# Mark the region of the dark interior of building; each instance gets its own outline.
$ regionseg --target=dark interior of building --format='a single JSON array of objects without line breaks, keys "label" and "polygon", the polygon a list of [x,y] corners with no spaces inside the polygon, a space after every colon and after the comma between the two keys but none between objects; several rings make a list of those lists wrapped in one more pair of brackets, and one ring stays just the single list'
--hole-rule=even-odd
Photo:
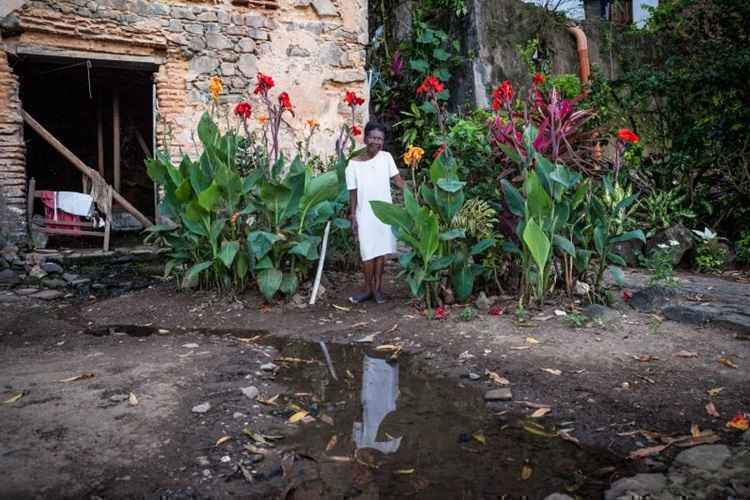
[{"label": "dark interior of building", "polygon": [[[110,185],[115,186],[115,114],[119,114],[120,193],[143,214],[151,218],[154,214],[154,187],[146,172],[144,160],[150,152],[153,143],[152,76],[155,68],[100,61],[32,56],[18,56],[13,62],[13,70],[20,79],[20,95],[23,109],[35,119],[88,166],[103,173],[103,177]],[[71,191],[83,192],[82,174],[46,141],[27,125],[25,131],[27,176],[36,180],[36,190]],[[117,212],[121,210],[116,205],[112,208]]]}]

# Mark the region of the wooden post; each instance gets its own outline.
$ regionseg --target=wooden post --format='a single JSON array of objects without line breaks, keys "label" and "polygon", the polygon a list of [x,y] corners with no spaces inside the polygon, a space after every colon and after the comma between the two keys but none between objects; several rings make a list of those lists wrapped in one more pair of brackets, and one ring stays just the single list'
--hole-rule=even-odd
[{"label": "wooden post", "polygon": [[110,243],[111,224],[112,218],[112,192],[113,191],[109,190],[109,211],[105,215],[106,218],[105,223],[105,229],[104,236],[103,249],[106,253],[109,251]]},{"label": "wooden post", "polygon": [[[153,157],[156,158],[157,144],[157,138],[156,134],[157,122],[157,114],[158,106],[156,86],[157,77],[157,73],[152,74],[152,145]],[[159,202],[159,185],[155,182],[153,183],[154,197],[154,220],[156,224],[161,224],[161,220]]]},{"label": "wooden post", "polygon": [[27,229],[30,239],[32,235],[32,223],[34,203],[35,193],[35,178],[31,178],[28,188],[27,193]]},{"label": "wooden post", "polygon": [[103,178],[105,176],[104,167],[104,145],[103,140],[104,136],[103,131],[103,113],[101,99],[99,99],[97,103],[97,167],[100,174]]},{"label": "wooden post", "polygon": [[[75,167],[89,177],[92,178],[98,173],[89,167],[73,153],[61,143],[48,131],[32,117],[26,112],[22,110],[24,121]],[[153,226],[152,222],[115,190],[113,193],[113,199],[147,228]]]},{"label": "wooden post", "polygon": [[313,288],[310,299],[309,304],[314,305],[316,301],[317,294],[319,289],[326,253],[328,238],[331,224],[329,220],[325,227],[323,241],[322,241],[320,257]]},{"label": "wooden post", "polygon": [[115,90],[113,96],[113,176],[113,184],[115,191],[120,192],[121,190],[120,153],[120,134],[121,133],[120,124],[119,93]]}]

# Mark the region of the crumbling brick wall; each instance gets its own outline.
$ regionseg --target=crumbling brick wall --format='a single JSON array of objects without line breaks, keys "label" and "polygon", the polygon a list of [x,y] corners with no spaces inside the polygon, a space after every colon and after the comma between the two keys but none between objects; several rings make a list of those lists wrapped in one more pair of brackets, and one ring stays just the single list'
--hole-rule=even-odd
[{"label": "crumbling brick wall", "polygon": [[25,185],[26,181],[24,156],[25,150],[23,135],[23,122],[20,112],[21,108],[18,89],[18,80],[9,67],[7,55],[0,49],[0,198],[4,199],[0,207],[0,230],[6,238],[13,239],[21,237],[25,232]]}]

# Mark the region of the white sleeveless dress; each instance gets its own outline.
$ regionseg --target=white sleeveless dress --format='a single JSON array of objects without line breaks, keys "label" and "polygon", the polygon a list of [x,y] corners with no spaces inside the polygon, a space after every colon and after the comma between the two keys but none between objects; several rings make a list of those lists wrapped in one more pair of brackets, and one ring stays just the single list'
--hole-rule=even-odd
[{"label": "white sleeveless dress", "polygon": [[382,223],[374,214],[370,205],[370,201],[381,201],[392,203],[390,183],[391,178],[399,174],[394,160],[390,153],[381,150],[373,159],[365,161],[350,160],[346,170],[346,176],[347,190],[357,190],[357,210],[355,215],[358,225],[358,233],[360,252],[363,262],[381,256],[396,253],[396,240],[391,230],[391,226]]}]

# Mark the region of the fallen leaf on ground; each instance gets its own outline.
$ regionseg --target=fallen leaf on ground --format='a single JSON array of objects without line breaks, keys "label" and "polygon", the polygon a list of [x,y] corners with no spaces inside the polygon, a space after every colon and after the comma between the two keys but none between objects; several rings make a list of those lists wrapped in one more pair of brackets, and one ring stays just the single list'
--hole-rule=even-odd
[{"label": "fallen leaf on ground", "polygon": [[539,344],[540,342],[534,338],[530,337],[527,337],[526,340],[527,343],[532,344]]},{"label": "fallen leaf on ground", "polygon": [[557,369],[543,368],[541,370],[556,376],[560,376],[562,373],[562,371]]},{"label": "fallen leaf on ground", "polygon": [[486,443],[486,439],[483,433],[479,432],[472,435],[472,438],[479,443],[483,445],[487,444]]},{"label": "fallen leaf on ground", "polygon": [[324,414],[321,414],[319,418],[320,418],[320,420],[327,424],[332,426],[334,425],[334,421],[333,418],[328,415]]},{"label": "fallen leaf on ground", "polygon": [[750,427],[750,422],[746,413],[738,412],[726,425],[727,428],[731,428],[736,429],[742,431],[747,431]]},{"label": "fallen leaf on ground", "polygon": [[95,374],[90,372],[84,372],[82,374],[68,378],[60,380],[58,381],[60,382],[67,383],[93,378],[95,377]]},{"label": "fallen leaf on ground", "polygon": [[519,403],[529,408],[535,409],[546,408],[551,408],[551,405],[547,404],[531,402],[527,401],[520,401]]},{"label": "fallen leaf on ground", "polygon": [[567,316],[567,314],[566,312],[562,310],[556,309],[554,312],[555,316],[562,317]]},{"label": "fallen leaf on ground", "polygon": [[527,463],[522,466],[521,473],[521,478],[522,480],[526,480],[530,479],[533,473],[533,469],[531,465]]},{"label": "fallen leaf on ground", "polygon": [[629,459],[640,459],[649,457],[657,454],[661,452],[671,445],[667,444],[668,445],[661,445],[639,449],[634,451],[629,454]]},{"label": "fallen leaf on ground", "polygon": [[561,431],[559,434],[560,438],[566,441],[568,441],[580,447],[581,445],[579,440],[567,432]]},{"label": "fallen leaf on ground", "polygon": [[485,369],[485,373],[492,382],[498,385],[510,385],[510,381],[500,376],[496,373]]},{"label": "fallen leaf on ground", "polygon": [[720,417],[720,415],[715,406],[713,402],[709,402],[705,407],[707,414],[713,417]]},{"label": "fallen leaf on ground", "polygon": [[376,332],[354,340],[354,342],[359,343],[372,343],[377,335],[380,333]]},{"label": "fallen leaf on ground", "polygon": [[289,416],[288,422],[290,423],[294,423],[298,422],[304,418],[308,415],[308,411],[298,411],[290,417]]},{"label": "fallen leaf on ground", "polygon": [[336,304],[332,304],[334,308],[335,308],[342,311],[347,312],[351,311],[351,308],[337,305]]},{"label": "fallen leaf on ground", "polygon": [[256,401],[262,404],[271,406],[276,405],[277,405],[276,400],[279,398],[280,394],[278,394],[266,400],[265,399],[257,398]]},{"label": "fallen leaf on ground", "polygon": [[545,428],[538,424],[531,422],[527,422],[523,424],[523,429],[532,434],[539,436],[551,438],[557,437],[559,435],[556,433],[552,433],[548,432]]},{"label": "fallen leaf on ground", "polygon": [[398,329],[399,325],[397,322],[394,326],[384,333],[386,333],[386,334],[394,332]]},{"label": "fallen leaf on ground", "polygon": [[255,454],[259,454],[263,455],[267,454],[270,450],[265,449],[256,447],[250,444],[246,444],[242,447],[251,453]]},{"label": "fallen leaf on ground", "polygon": [[698,353],[696,352],[685,351],[681,351],[676,353],[673,355],[677,357],[688,358],[694,358],[698,356]]},{"label": "fallen leaf on ground", "polygon": [[385,345],[380,345],[376,347],[375,348],[376,351],[382,352],[397,351],[401,349],[401,347],[396,345],[390,344],[383,344]]},{"label": "fallen leaf on ground", "polygon": [[716,388],[712,388],[707,390],[708,395],[712,397],[714,397],[720,394],[724,389],[724,387],[718,387]]},{"label": "fallen leaf on ground", "polygon": [[649,362],[658,360],[660,358],[647,354],[643,354],[638,356],[633,356],[633,358],[640,362]]},{"label": "fallen leaf on ground", "polygon": [[409,475],[414,473],[415,471],[415,469],[413,468],[411,469],[403,469],[395,471],[395,474],[402,475]]},{"label": "fallen leaf on ground", "polygon": [[531,414],[532,419],[533,418],[540,418],[544,416],[550,412],[552,408],[539,408]]},{"label": "fallen leaf on ground", "polygon": [[553,318],[555,316],[549,315],[543,316],[539,315],[541,316],[535,316],[531,318],[532,320],[537,321],[547,321]]},{"label": "fallen leaf on ground", "polygon": [[730,368],[735,369],[737,368],[737,365],[729,359],[722,356],[719,360],[720,363]]},{"label": "fallen leaf on ground", "polygon": [[128,403],[130,406],[134,406],[138,405],[139,401],[135,394],[132,392],[129,393]]},{"label": "fallen leaf on ground", "polygon": [[223,436],[216,441],[215,446],[218,446],[232,439],[231,436]]},{"label": "fallen leaf on ground", "polygon": [[316,360],[308,359],[304,359],[292,357],[279,357],[281,358],[277,358],[273,361],[282,362],[292,363],[313,364],[318,363],[318,361]]},{"label": "fallen leaf on ground", "polygon": [[693,438],[697,438],[701,436],[701,432],[699,426],[696,424],[692,424],[691,427],[691,435]]},{"label": "fallen leaf on ground", "polygon": [[327,458],[332,461],[337,462],[344,462],[348,463],[353,461],[353,457],[339,456],[328,456]]},{"label": "fallen leaf on ground", "polygon": [[708,431],[703,431],[697,436],[685,436],[681,438],[675,439],[668,443],[683,448],[706,444],[712,444],[719,441],[720,437],[710,430]]},{"label": "fallen leaf on ground", "polygon": [[336,447],[337,443],[337,435],[333,435],[330,439],[325,449],[326,453],[327,452],[331,450]]},{"label": "fallen leaf on ground", "polygon": [[3,403],[8,404],[14,403],[21,399],[24,395],[24,392],[21,392],[4,401]]},{"label": "fallen leaf on ground", "polygon": [[245,343],[252,343],[259,339],[262,336],[258,335],[256,336],[255,336],[247,338],[237,338],[238,341]]},{"label": "fallen leaf on ground", "polygon": [[511,346],[510,349],[513,350],[527,350],[531,348],[531,346]]},{"label": "fallen leaf on ground", "polygon": [[369,325],[368,324],[368,322],[358,322],[360,323],[356,323],[350,326],[349,328],[357,328],[365,326]]}]

